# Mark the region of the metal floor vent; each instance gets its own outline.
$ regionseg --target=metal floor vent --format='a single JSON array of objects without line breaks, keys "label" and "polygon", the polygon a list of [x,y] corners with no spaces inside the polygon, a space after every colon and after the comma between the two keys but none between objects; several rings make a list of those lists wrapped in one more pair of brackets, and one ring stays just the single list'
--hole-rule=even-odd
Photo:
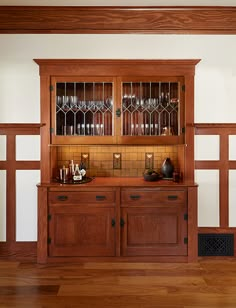
[{"label": "metal floor vent", "polygon": [[234,256],[234,234],[198,234],[198,255],[201,256]]}]

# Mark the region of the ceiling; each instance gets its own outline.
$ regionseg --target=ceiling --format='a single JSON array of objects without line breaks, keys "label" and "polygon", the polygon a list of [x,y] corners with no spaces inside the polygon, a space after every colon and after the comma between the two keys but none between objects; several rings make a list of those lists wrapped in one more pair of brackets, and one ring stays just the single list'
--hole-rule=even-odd
[{"label": "ceiling", "polygon": [[189,1],[183,0],[0,0],[0,6],[43,6],[236,6],[236,0],[187,0]]}]

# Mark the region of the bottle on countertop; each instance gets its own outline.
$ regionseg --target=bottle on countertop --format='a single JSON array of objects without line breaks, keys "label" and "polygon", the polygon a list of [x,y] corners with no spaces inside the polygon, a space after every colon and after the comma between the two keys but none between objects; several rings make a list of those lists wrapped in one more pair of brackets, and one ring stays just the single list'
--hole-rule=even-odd
[{"label": "bottle on countertop", "polygon": [[74,173],[72,179],[73,183],[76,183],[82,180],[82,176],[80,171],[78,163],[77,165],[76,163]]},{"label": "bottle on countertop", "polygon": [[85,179],[86,171],[86,166],[84,162],[81,162],[79,166],[80,173],[83,179],[84,177]]},{"label": "bottle on countertop", "polygon": [[174,167],[172,163],[170,158],[167,157],[164,161],[161,167],[161,173],[162,173],[164,178],[168,179],[173,178],[173,175]]},{"label": "bottle on countertop", "polygon": [[70,160],[69,165],[69,177],[72,178],[74,173],[75,169],[74,161],[72,160]]}]

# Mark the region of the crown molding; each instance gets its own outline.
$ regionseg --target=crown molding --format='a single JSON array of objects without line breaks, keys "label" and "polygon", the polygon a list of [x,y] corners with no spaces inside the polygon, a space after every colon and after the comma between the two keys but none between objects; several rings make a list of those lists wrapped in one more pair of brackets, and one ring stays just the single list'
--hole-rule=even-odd
[{"label": "crown molding", "polygon": [[221,7],[217,6],[213,7],[191,7],[187,6],[183,7],[110,7],[101,7],[89,6],[85,7],[71,6],[0,6],[0,34],[4,33],[15,34],[19,33],[52,34],[236,34],[236,7]]}]

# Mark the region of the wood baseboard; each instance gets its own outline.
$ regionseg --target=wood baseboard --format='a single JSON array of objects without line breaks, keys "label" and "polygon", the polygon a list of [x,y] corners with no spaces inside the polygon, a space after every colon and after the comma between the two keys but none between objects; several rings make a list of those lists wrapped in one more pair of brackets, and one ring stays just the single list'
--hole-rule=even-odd
[{"label": "wood baseboard", "polygon": [[0,242],[0,259],[17,260],[19,260],[36,261],[37,253],[37,242]]}]

